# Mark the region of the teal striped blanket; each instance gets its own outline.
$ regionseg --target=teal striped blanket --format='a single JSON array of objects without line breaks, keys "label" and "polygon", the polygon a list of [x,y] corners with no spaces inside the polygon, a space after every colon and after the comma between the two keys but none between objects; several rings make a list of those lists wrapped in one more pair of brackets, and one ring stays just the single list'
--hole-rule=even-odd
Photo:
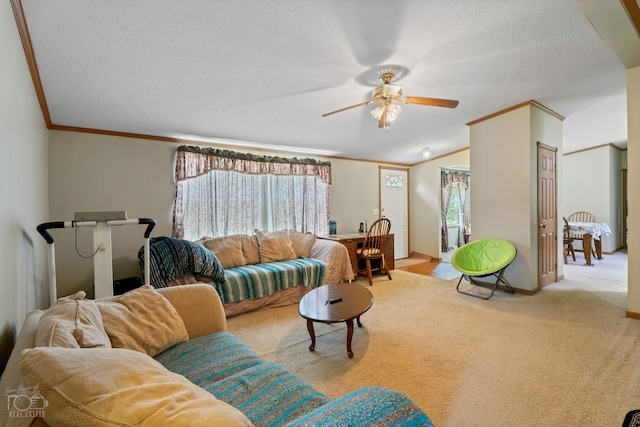
[{"label": "teal striped blanket", "polygon": [[242,411],[255,426],[291,427],[295,426],[326,427],[348,426],[353,427],[381,427],[398,426],[432,427],[432,423],[425,413],[404,395],[383,387],[367,387],[356,390],[335,400],[330,400],[296,375],[277,363],[267,362],[230,332],[220,332],[193,339],[175,346],[155,358],[172,372],[182,375],[218,398]]},{"label": "teal striped blanket", "polygon": [[293,260],[263,263],[224,269],[224,282],[211,282],[220,295],[223,304],[264,297],[275,293],[281,290],[300,285],[310,288],[314,288],[325,284],[328,276],[328,265],[317,259],[301,257]]}]

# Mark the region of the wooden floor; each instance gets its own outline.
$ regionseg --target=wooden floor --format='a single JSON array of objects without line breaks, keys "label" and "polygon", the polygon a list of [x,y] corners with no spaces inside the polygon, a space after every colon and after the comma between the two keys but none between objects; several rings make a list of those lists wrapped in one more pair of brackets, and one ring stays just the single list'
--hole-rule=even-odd
[{"label": "wooden floor", "polygon": [[396,269],[407,271],[418,274],[427,275],[440,278],[447,280],[461,276],[449,263],[442,263],[436,260],[426,261],[419,261],[410,259],[409,262],[402,262],[402,260],[396,260]]}]

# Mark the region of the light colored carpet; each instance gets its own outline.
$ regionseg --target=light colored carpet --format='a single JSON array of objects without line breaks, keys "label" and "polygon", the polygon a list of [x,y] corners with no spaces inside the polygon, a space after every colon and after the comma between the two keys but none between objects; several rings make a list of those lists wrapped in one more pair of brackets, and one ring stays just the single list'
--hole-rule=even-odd
[{"label": "light colored carpet", "polygon": [[[640,321],[626,318],[626,254],[613,254],[591,268],[577,264],[564,266],[566,279],[549,286],[533,296],[513,295],[497,291],[491,300],[485,301],[459,294],[454,290],[458,279],[446,280],[394,270],[392,282],[384,276],[376,276],[371,290],[375,299],[373,306],[362,318],[363,328],[356,328],[353,338],[354,359],[346,357],[346,328],[344,324],[316,324],[316,351],[307,350],[310,342],[305,322],[299,315],[296,306],[268,309],[228,319],[228,329],[267,359],[284,365],[330,397],[336,397],[356,388],[368,385],[382,385],[405,393],[425,411],[438,426],[620,426],[627,411],[640,408]],[[365,285],[365,281],[356,281],[353,286]]]}]

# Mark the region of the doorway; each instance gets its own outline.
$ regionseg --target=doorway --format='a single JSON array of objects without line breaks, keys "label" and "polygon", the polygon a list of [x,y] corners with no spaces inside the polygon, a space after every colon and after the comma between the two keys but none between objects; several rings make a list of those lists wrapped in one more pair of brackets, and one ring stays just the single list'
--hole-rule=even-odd
[{"label": "doorway", "polygon": [[538,141],[537,154],[537,165],[538,180],[537,184],[538,208],[538,285],[539,289],[549,284],[557,281],[558,250],[557,217],[557,171],[556,166],[557,148],[543,145]]},{"label": "doorway", "polygon": [[441,231],[440,259],[444,262],[450,262],[450,258],[453,251],[468,242],[471,234],[471,214],[468,209],[470,197],[470,171],[468,165],[458,165],[440,169],[441,178],[441,186],[440,190],[441,198],[441,219],[440,223]]},{"label": "doorway", "polygon": [[409,170],[405,168],[385,168],[379,167],[380,209],[380,217],[387,217],[391,222],[391,231],[394,235],[394,258],[397,259],[407,258],[409,253],[409,222],[408,218],[409,206]]}]

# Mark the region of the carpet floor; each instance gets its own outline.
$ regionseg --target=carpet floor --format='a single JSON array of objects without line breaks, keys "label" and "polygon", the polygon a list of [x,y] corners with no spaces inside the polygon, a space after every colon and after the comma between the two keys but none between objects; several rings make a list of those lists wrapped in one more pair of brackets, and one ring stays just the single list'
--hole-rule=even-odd
[{"label": "carpet floor", "polygon": [[535,295],[509,294],[498,290],[490,300],[486,301],[460,294],[455,291],[456,278],[450,280],[398,270],[392,271],[393,281],[379,274],[370,288],[365,280],[356,280],[352,286],[367,286],[374,296],[374,305],[362,318],[363,327],[355,330],[353,338],[354,359],[346,356],[346,326],[342,324],[316,324],[316,350],[308,351],[310,341],[305,322],[298,314],[297,305],[256,311],[228,319],[228,329],[268,360],[281,363],[330,397],[334,398],[365,385],[382,385],[405,393],[425,411],[437,426],[621,426],[627,411],[640,408],[640,321],[626,317],[626,253],[615,253],[589,267],[576,263],[565,266],[565,279],[544,288]]}]

